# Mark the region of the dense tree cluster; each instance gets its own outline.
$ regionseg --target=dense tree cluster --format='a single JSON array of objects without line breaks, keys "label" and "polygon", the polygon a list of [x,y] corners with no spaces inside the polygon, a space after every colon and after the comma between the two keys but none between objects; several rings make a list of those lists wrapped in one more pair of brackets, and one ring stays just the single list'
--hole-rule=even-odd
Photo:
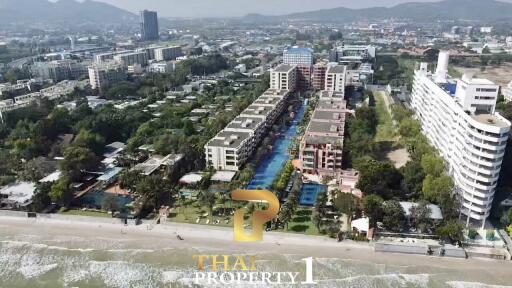
[{"label": "dense tree cluster", "polygon": [[[375,141],[376,129],[378,122],[378,117],[374,108],[370,106],[356,109],[355,117],[349,118],[345,145],[348,151],[346,166],[355,168],[361,173],[357,186],[365,195],[362,203],[365,213],[369,216],[371,225],[375,227],[378,222],[382,222],[384,227],[389,231],[400,232],[404,227],[405,212],[411,212],[413,220],[412,225],[420,231],[430,231],[434,228],[430,216],[430,212],[427,204],[432,203],[440,205],[446,222],[457,218],[459,206],[453,194],[453,181],[445,172],[445,163],[421,132],[421,127],[418,121],[413,118],[413,112],[401,106],[392,107],[393,117],[397,124],[397,130],[400,137],[399,143],[406,147],[411,159],[401,169],[396,169],[390,161],[378,161],[382,156],[378,155],[382,148]],[[403,211],[398,201],[414,201],[419,203],[413,211]],[[455,227],[451,225],[447,229]]]}]

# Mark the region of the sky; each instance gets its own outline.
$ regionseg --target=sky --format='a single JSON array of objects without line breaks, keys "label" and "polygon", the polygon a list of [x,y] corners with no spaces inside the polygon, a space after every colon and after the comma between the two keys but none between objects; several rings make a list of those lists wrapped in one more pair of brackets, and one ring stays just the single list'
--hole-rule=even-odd
[{"label": "sky", "polygon": [[95,0],[115,5],[129,11],[135,12],[146,9],[158,11],[159,17],[230,17],[243,16],[250,13],[257,13],[267,15],[278,15],[322,9],[338,7],[361,8],[381,6],[391,6],[402,3],[409,2],[433,2],[436,0]]}]

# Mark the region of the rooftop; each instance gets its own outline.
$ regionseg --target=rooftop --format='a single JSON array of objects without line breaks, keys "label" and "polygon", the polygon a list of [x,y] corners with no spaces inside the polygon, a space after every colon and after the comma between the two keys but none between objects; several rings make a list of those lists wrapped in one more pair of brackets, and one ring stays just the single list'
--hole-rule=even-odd
[{"label": "rooftop", "polygon": [[341,134],[340,137],[343,137],[344,129],[344,123],[335,124],[326,122],[311,121],[309,126],[307,132],[322,133],[327,133],[332,134],[336,133]]},{"label": "rooftop", "polygon": [[150,158],[144,162],[136,165],[131,170],[136,170],[141,172],[141,174],[146,175],[150,175],[162,166],[171,166],[183,158],[183,154],[168,154],[170,155],[163,156],[159,155],[155,155]]},{"label": "rooftop", "polygon": [[345,73],[346,67],[347,66],[341,65],[332,65],[330,66],[329,66],[326,73]]},{"label": "rooftop", "polygon": [[307,144],[311,144],[315,145],[322,144],[335,144],[339,145],[340,148],[343,147],[343,137],[336,136],[320,136],[306,135],[305,139],[306,143]]},{"label": "rooftop", "polygon": [[321,98],[317,106],[318,109],[326,109],[324,110],[331,109],[338,110],[342,111],[346,109],[346,101],[338,98]]},{"label": "rooftop", "polygon": [[269,89],[262,94],[262,96],[279,96],[283,97],[287,96],[288,93],[289,95],[289,91],[285,90],[281,90]]},{"label": "rooftop", "polygon": [[267,116],[272,111],[274,107],[268,106],[264,106],[256,104],[252,104],[239,115],[242,116]]},{"label": "rooftop", "polygon": [[496,126],[497,127],[501,128],[505,128],[509,127],[509,123],[506,122],[500,118],[495,115],[487,114],[479,114],[477,115],[472,115],[471,117],[475,120],[483,124]]},{"label": "rooftop", "polygon": [[274,106],[280,102],[281,100],[282,102],[282,98],[275,97],[262,95],[256,100],[252,103],[258,105],[258,104],[263,105],[270,105]]},{"label": "rooftop", "polygon": [[286,48],[285,53],[294,54],[310,54],[312,55],[313,53],[311,49],[302,47],[291,47],[287,49]]},{"label": "rooftop", "polygon": [[280,64],[272,71],[277,72],[288,72],[297,67],[294,65],[284,64]]},{"label": "rooftop", "polygon": [[236,172],[234,171],[218,171],[212,176],[211,181],[226,182],[230,182],[236,174]]},{"label": "rooftop", "polygon": [[201,173],[197,172],[192,172],[185,175],[180,178],[179,182],[183,184],[194,184],[199,182],[202,180],[203,176]]},{"label": "rooftop", "polygon": [[324,90],[319,93],[321,93],[320,96],[321,99],[325,98],[330,99],[334,99],[332,98],[338,99],[336,98],[344,99],[344,94],[340,92],[332,91],[326,91]]},{"label": "rooftop", "polygon": [[343,111],[336,112],[330,111],[318,110],[318,109],[314,111],[312,118],[314,120],[326,120],[338,122],[343,122],[345,117]]},{"label": "rooftop", "polygon": [[0,195],[6,195],[8,201],[21,204],[29,202],[32,198],[36,189],[35,183],[27,182],[19,182],[17,183],[11,184],[0,189]]},{"label": "rooftop", "polygon": [[240,146],[242,142],[251,137],[251,134],[248,132],[238,132],[226,131],[222,131],[208,143],[208,146],[217,147],[232,148],[236,148]]},{"label": "rooftop", "polygon": [[260,118],[248,117],[238,116],[231,122],[227,125],[225,129],[242,129],[247,130],[249,129],[254,131],[263,121],[264,120]]},{"label": "rooftop", "polygon": [[103,157],[108,158],[116,156],[118,154],[126,148],[126,146],[124,143],[120,142],[114,142],[105,146],[105,151],[103,155]]},{"label": "rooftop", "polygon": [[61,173],[62,172],[58,170],[54,172],[39,180],[39,183],[46,183],[55,182],[59,180]]}]

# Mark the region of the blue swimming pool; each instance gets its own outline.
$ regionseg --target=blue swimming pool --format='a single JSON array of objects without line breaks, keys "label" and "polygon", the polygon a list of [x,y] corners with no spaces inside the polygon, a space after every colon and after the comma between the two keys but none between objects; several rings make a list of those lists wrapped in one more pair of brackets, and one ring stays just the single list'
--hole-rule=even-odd
[{"label": "blue swimming pool", "polygon": [[[106,197],[111,194],[102,191],[96,190],[94,191],[90,191],[80,198],[80,204],[83,205],[87,205],[94,206],[97,208],[101,208],[103,200]],[[114,196],[117,201],[118,207],[123,207],[129,203],[133,201],[132,200],[131,198],[127,196]]]},{"label": "blue swimming pool", "polygon": [[321,184],[313,183],[304,183],[301,189],[300,199],[299,201],[300,205],[309,206],[314,206],[316,203],[317,195],[320,193],[326,193],[327,189],[327,186]]},{"label": "blue swimming pool", "polygon": [[273,146],[272,152],[266,155],[260,162],[256,168],[255,174],[249,183],[246,189],[269,189],[271,186],[277,173],[281,170],[290,158],[288,150],[293,138],[297,133],[297,127],[304,115],[307,104],[307,98],[297,112],[291,124],[274,143]]}]

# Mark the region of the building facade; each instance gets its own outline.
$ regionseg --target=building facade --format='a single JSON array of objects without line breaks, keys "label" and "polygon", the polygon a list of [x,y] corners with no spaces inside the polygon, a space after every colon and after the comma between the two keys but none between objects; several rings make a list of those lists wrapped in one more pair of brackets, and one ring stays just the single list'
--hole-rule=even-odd
[{"label": "building facade", "polygon": [[346,102],[342,93],[331,91],[321,91],[320,98],[317,107],[313,113],[303,138],[300,144],[300,149],[299,156],[302,173],[315,174],[337,178],[341,177],[342,171],[342,160],[344,136],[345,120],[347,112]]},{"label": "building facade", "polygon": [[309,90],[312,86],[311,79],[313,71],[314,58],[312,49],[306,48],[292,47],[287,49],[283,53],[283,64],[292,65],[297,65],[297,88],[302,91]]},{"label": "building facade", "polygon": [[44,79],[50,79],[55,82],[59,82],[65,80],[74,80],[78,79],[83,76],[87,75],[87,63],[79,62],[75,60],[55,60],[57,61],[41,62],[36,62],[31,66],[31,70],[33,74],[37,77]]},{"label": "building facade", "polygon": [[270,89],[276,90],[280,90],[295,91],[297,84],[297,69],[296,65],[281,64],[274,69],[270,73]]},{"label": "building facade", "polygon": [[182,56],[182,51],[180,46],[172,46],[168,47],[164,47],[158,48],[154,50],[154,59],[158,61],[164,61],[175,60],[177,57]]},{"label": "building facade", "polygon": [[344,96],[345,87],[346,81],[346,66],[338,65],[329,65],[326,71],[325,82],[325,86],[324,90],[329,91],[338,92]]},{"label": "building facade", "polygon": [[316,63],[313,68],[312,83],[312,87],[316,90],[324,90],[325,86],[325,79],[327,68],[327,64],[325,63]]},{"label": "building facade", "polygon": [[447,52],[440,52],[436,73],[429,72],[427,63],[421,63],[420,69],[416,71],[411,98],[411,105],[421,123],[423,132],[447,163],[449,172],[454,181],[456,194],[461,204],[461,213],[467,217],[467,225],[472,221],[481,221],[482,227],[490,214],[492,204],[510,131],[510,122],[494,111],[499,87],[487,79],[476,79],[467,74],[460,79],[452,79],[447,76],[448,64],[448,56]]},{"label": "building facade", "polygon": [[312,66],[314,62],[313,52],[311,49],[307,48],[292,47],[285,50],[284,49],[283,56],[283,64],[296,65],[303,65]]},{"label": "building facade", "polygon": [[124,53],[116,55],[113,57],[115,61],[125,66],[133,66],[138,64],[139,65],[143,67],[147,66],[148,62],[148,58],[146,53],[142,51],[140,52],[132,52]]},{"label": "building facade", "polygon": [[157,12],[153,11],[144,10],[140,12],[141,26],[141,38],[143,41],[147,41],[158,40],[159,38],[159,28],[158,21]]},{"label": "building facade", "polygon": [[371,45],[346,45],[344,44],[332,50],[330,54],[330,62],[363,62],[368,61],[375,58],[376,54],[376,47]]},{"label": "building facade", "polygon": [[106,91],[106,89],[113,84],[126,80],[127,76],[126,67],[121,64],[111,62],[113,63],[106,63],[100,64],[96,63],[88,67],[90,86],[91,84],[92,89],[97,89],[101,95]]},{"label": "building facade", "polygon": [[205,154],[207,165],[218,170],[236,171],[242,168],[247,162],[257,149],[260,143],[279,116],[285,109],[288,97],[291,95],[290,91],[269,89],[265,92],[205,145]]}]

